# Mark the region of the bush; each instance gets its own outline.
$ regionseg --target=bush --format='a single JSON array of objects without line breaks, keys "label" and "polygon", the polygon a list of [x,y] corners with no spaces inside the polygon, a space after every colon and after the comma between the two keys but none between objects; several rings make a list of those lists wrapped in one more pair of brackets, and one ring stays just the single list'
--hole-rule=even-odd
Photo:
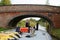
[{"label": "bush", "polygon": [[51,33],[53,35],[60,38],[60,29],[54,28],[52,28]]},{"label": "bush", "polygon": [[[21,20],[20,23],[19,21],[17,25],[20,27],[25,27],[26,25],[26,20]],[[36,20],[31,18],[32,19],[29,19],[30,24],[28,24],[32,27],[34,27],[36,24]]]},{"label": "bush", "polygon": [[11,28],[6,28],[0,27],[0,33],[2,31],[9,30]]},{"label": "bush", "polygon": [[23,21],[18,22],[18,25],[17,23],[18,27],[25,27],[25,20],[21,20]]}]

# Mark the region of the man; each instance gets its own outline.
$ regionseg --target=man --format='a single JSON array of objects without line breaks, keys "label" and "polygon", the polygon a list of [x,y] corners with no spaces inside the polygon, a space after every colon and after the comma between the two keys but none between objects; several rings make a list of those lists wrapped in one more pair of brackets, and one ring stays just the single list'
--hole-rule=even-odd
[{"label": "man", "polygon": [[17,32],[19,33],[20,32],[20,28],[17,24],[16,31]]},{"label": "man", "polygon": [[20,28],[17,24],[16,31],[17,32],[22,35],[22,31],[21,33]]},{"label": "man", "polygon": [[26,27],[28,27],[28,33],[30,33],[30,21],[28,20],[26,20]]}]

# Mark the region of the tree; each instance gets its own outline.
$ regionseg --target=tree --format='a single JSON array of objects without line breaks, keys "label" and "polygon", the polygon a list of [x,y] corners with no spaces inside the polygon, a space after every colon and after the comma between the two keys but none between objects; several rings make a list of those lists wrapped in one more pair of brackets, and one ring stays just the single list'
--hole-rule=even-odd
[{"label": "tree", "polygon": [[30,18],[30,25],[31,27],[35,27],[36,23],[36,20],[32,18]]},{"label": "tree", "polygon": [[[26,27],[26,20],[22,20],[16,24],[19,26],[20,27]],[[28,24],[32,27],[34,27],[36,24],[36,20],[32,18],[30,18],[29,21],[30,24]]]},{"label": "tree", "polygon": [[0,1],[0,5],[2,5],[1,0]]},{"label": "tree", "polygon": [[1,0],[1,3],[0,4],[3,5],[11,5],[11,4],[10,0]]},{"label": "tree", "polygon": [[25,24],[26,20],[20,20],[22,21],[18,22],[17,26],[18,24],[18,27],[25,27]]},{"label": "tree", "polygon": [[39,24],[45,27],[47,27],[49,24],[47,20],[43,18],[42,17],[39,21]]}]

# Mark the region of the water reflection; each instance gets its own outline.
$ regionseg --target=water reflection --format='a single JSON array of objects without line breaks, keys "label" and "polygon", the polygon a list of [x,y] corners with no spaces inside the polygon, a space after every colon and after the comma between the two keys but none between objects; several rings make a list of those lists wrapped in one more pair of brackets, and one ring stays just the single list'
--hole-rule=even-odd
[{"label": "water reflection", "polygon": [[33,37],[29,37],[31,38],[23,37],[19,39],[21,40],[52,40],[51,36],[50,36],[46,30],[46,28],[40,25],[39,24],[39,28],[38,31],[35,31],[35,36]]}]

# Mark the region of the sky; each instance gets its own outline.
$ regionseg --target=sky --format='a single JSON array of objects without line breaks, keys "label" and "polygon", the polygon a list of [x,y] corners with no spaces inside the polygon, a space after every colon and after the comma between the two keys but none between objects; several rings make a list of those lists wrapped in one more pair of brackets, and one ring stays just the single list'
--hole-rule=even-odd
[{"label": "sky", "polygon": [[41,19],[37,17],[29,17],[27,18],[22,19],[24,20],[31,19],[31,18],[36,20],[37,21]]},{"label": "sky", "polygon": [[[42,4],[45,5],[47,0],[11,0],[11,3],[14,4],[40,4],[38,5]],[[49,5],[51,5],[60,6],[60,0],[49,0]]]}]

